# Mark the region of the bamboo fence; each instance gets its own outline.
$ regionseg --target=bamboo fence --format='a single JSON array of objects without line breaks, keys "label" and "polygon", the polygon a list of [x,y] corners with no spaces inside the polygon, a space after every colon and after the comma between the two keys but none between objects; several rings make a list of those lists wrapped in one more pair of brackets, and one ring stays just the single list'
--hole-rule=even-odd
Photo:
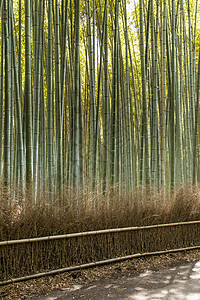
[{"label": "bamboo fence", "polygon": [[62,235],[50,236],[26,239],[3,241],[0,242],[0,265],[1,269],[0,278],[0,285],[7,284],[59,273],[72,271],[120,261],[150,255],[157,255],[174,252],[191,250],[200,248],[200,221],[191,221],[189,222],[184,222],[137,227],[119,228],[104,230],[84,232]]}]

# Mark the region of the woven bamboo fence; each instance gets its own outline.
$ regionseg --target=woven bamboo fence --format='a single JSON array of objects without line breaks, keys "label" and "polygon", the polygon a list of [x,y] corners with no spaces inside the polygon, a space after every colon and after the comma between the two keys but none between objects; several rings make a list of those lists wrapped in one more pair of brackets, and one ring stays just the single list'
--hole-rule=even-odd
[{"label": "woven bamboo fence", "polygon": [[138,227],[119,228],[114,229],[94,231],[54,236],[0,242],[0,285],[11,282],[15,282],[15,278],[22,279],[27,279],[60,272],[74,270],[83,267],[89,267],[104,263],[137,257],[142,255],[155,254],[191,249],[195,249],[200,248],[200,221],[185,222]]}]

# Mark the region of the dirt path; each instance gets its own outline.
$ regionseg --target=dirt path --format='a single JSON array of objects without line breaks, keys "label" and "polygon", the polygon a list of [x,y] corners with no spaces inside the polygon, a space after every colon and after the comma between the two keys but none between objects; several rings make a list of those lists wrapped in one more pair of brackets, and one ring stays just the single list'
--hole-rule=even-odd
[{"label": "dirt path", "polygon": [[59,299],[69,299],[67,300],[75,299],[100,300],[113,299],[152,300],[156,300],[160,299],[171,300],[200,300],[200,261],[196,262],[184,263],[178,266],[158,271],[151,271],[149,270],[136,276],[122,276],[112,279],[103,279],[84,285],[74,285],[70,288],[63,288],[58,291],[54,291],[42,296],[34,296],[32,300],[42,300],[46,299],[50,300]]}]

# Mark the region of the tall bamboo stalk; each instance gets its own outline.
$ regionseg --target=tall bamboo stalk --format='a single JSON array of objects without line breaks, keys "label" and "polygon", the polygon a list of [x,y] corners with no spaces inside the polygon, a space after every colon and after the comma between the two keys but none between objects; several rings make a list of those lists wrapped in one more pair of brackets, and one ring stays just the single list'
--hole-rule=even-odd
[{"label": "tall bamboo stalk", "polygon": [[25,0],[25,55],[25,79],[24,96],[24,100],[26,104],[25,106],[26,108],[26,177],[27,189],[28,187],[29,189],[32,184],[33,176],[33,156],[32,135],[32,92],[31,75],[32,71],[31,66],[31,1],[29,0]]}]

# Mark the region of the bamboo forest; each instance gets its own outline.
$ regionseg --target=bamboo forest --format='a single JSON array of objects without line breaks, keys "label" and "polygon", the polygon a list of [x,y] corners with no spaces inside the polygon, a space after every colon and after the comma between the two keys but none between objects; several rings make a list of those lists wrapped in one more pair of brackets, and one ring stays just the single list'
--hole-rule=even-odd
[{"label": "bamboo forest", "polygon": [[[0,286],[41,276],[89,267],[149,255],[190,250],[199,251],[200,245],[200,5],[197,0],[0,0]],[[19,290],[13,299],[26,299],[22,286],[8,286],[6,293]],[[19,291],[23,292],[25,297],[19,298]]]},{"label": "bamboo forest", "polygon": [[117,0],[113,1],[105,0],[0,0],[1,30],[0,103],[0,175],[3,186],[12,187],[17,191],[33,190],[35,200],[44,191],[49,194],[48,201],[52,202],[55,194],[69,188],[78,191],[85,189],[89,191],[97,190],[101,193],[111,188],[119,192],[134,190],[138,186],[151,186],[155,191],[163,189],[167,192],[185,183],[197,185],[200,180],[200,114],[199,101],[200,79],[200,8],[198,1],[184,0],[142,0],[136,1]]}]

